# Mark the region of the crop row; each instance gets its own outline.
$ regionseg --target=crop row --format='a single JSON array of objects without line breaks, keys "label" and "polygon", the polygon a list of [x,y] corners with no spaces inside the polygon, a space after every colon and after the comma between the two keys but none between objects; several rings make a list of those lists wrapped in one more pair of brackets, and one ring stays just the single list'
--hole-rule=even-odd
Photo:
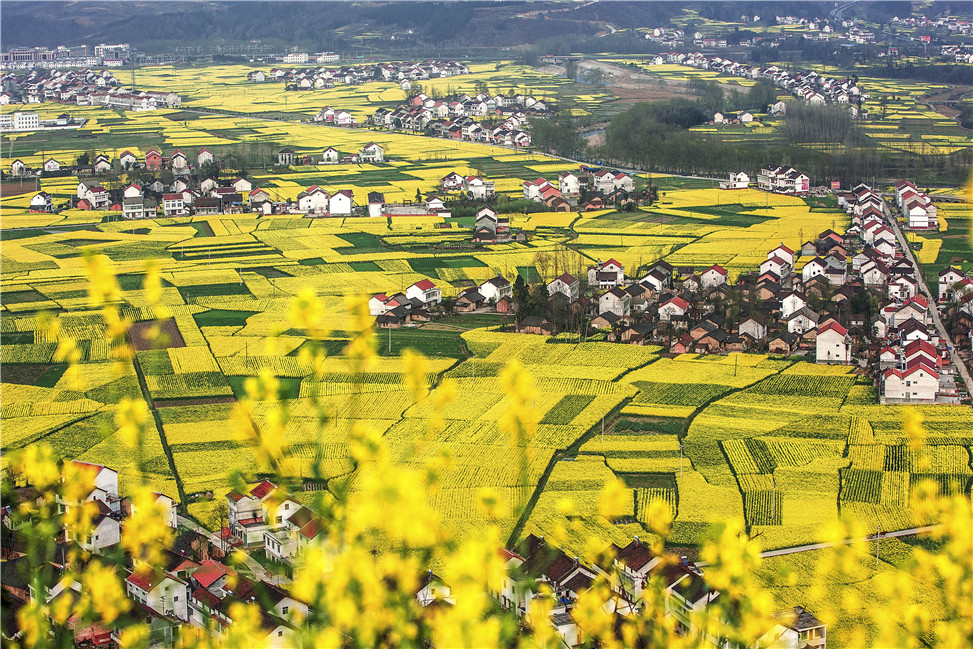
[{"label": "crop row", "polygon": [[762,490],[758,491],[744,492],[743,496],[744,510],[746,520],[749,525],[783,525],[782,506],[782,497],[779,491],[772,491]]},{"label": "crop row", "polygon": [[861,502],[877,504],[881,501],[883,475],[881,471],[853,468],[855,467],[841,470],[841,488],[840,499],[844,501]]},{"label": "crop row", "polygon": [[637,520],[644,523],[651,523],[648,515],[653,502],[663,502],[668,506],[671,517],[675,519],[677,513],[676,492],[674,488],[658,487],[653,487],[649,488],[635,488],[635,512]]}]

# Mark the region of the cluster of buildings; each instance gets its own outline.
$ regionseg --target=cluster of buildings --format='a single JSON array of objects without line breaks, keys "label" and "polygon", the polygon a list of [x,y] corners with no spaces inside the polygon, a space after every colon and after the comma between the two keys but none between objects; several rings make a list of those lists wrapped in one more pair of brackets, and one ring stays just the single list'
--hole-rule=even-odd
[{"label": "cluster of buildings", "polygon": [[[655,57],[650,62],[654,64],[676,63],[700,69],[714,71],[724,74],[751,79],[770,79],[783,91],[812,105],[829,103],[840,104],[855,104],[853,114],[857,115],[857,105],[860,101],[867,101],[870,97],[863,92],[854,79],[847,77],[828,77],[811,70],[798,71],[785,69],[775,66],[764,68],[715,56],[706,55],[698,52],[692,53],[669,52]],[[784,102],[776,102],[771,108],[770,113],[783,114],[786,109]]]},{"label": "cluster of buildings", "polygon": [[[757,179],[759,189],[770,192],[788,194],[802,194],[810,191],[810,180],[807,175],[789,166],[770,165],[761,169]],[[731,174],[730,183],[734,186],[726,188],[738,188],[743,181],[742,172],[737,174]]]},{"label": "cluster of buildings", "polygon": [[54,119],[41,120],[37,113],[22,111],[11,113],[0,114],[0,132],[18,132],[48,129],[77,129],[83,127],[88,121],[84,118],[76,120],[65,112]]},{"label": "cluster of buildings", "polygon": [[60,46],[55,48],[35,47],[16,47],[0,53],[0,70],[52,69],[101,66],[110,67],[121,67],[130,56],[130,46],[127,42],[118,44],[80,45],[70,47]]},{"label": "cluster of buildings", "polygon": [[[546,542],[544,538],[530,534],[513,550],[497,549],[507,569],[501,589],[493,594],[503,608],[516,612],[530,627],[547,622],[555,629],[566,647],[587,646],[593,639],[573,612],[580,596],[590,590],[597,580],[603,580],[611,588],[602,610],[619,620],[636,618],[642,614],[645,603],[644,594],[658,586],[661,596],[657,605],[663,606],[665,616],[673,619],[677,631],[689,637],[697,638],[703,646],[724,646],[725,642],[697,623],[715,605],[733,609],[724,601],[729,597],[707,582],[704,570],[686,557],[656,553],[636,537],[623,548],[612,543],[591,566]],[[799,606],[776,615],[773,623],[753,646],[769,649],[798,648],[827,649],[827,627],[810,612]],[[531,619],[531,603],[539,599],[550,599],[551,607],[546,621]],[[639,640],[626,637],[625,641],[641,647]]]},{"label": "cluster of buildings", "polygon": [[[41,587],[37,587],[32,569],[37,560],[28,556],[30,545],[22,530],[37,521],[20,521],[12,515],[18,502],[40,501],[44,496],[29,486],[13,489],[13,501],[1,511],[4,537],[2,582],[6,606],[16,610],[38,600],[56,609],[59,602],[91,595],[77,578],[67,578],[68,554],[78,547],[94,558],[103,557],[121,579],[131,608],[116,621],[69,619],[65,625],[76,647],[119,646],[122,627],[130,621],[148,625],[150,646],[169,646],[181,627],[191,626],[223,636],[236,624],[229,612],[235,604],[254,604],[259,610],[258,622],[242,642],[255,646],[298,647],[312,606],[291,591],[286,579],[276,578],[272,584],[251,556],[259,552],[270,562],[291,566],[304,549],[323,540],[327,522],[275,483],[265,480],[245,490],[226,493],[226,522],[218,536],[181,529],[175,501],[163,494],[156,494],[156,503],[166,514],[166,523],[177,531],[176,543],[149,558],[131,555],[121,547],[121,530],[135,511],[131,502],[119,494],[118,473],[109,467],[75,461],[74,470],[91,473],[92,490],[71,501],[59,496],[56,504],[59,517],[77,507],[96,505],[91,530],[84,539],[63,529],[52,543],[54,551],[41,565]],[[568,647],[580,646],[592,640],[581,619],[572,614],[579,597],[601,579],[611,587],[603,609],[620,620],[641,615],[645,604],[643,593],[658,584],[665,616],[672,616],[679,630],[717,645],[717,640],[697,625],[696,615],[727,596],[707,582],[704,570],[684,557],[657,554],[636,538],[623,548],[612,543],[594,564],[588,565],[530,534],[513,550],[497,548],[506,573],[492,594],[499,606],[532,625],[549,623]],[[826,648],[826,626],[805,609],[798,607],[778,615],[756,646]],[[448,582],[429,570],[418,579],[413,597],[420,608],[456,606],[458,600]],[[256,577],[240,574],[226,559],[231,550],[243,550]],[[552,606],[548,620],[531,620],[532,601],[550,599]],[[4,632],[14,638],[20,632],[5,625]],[[484,286],[503,287],[502,282],[487,282]]]},{"label": "cluster of buildings", "polygon": [[[121,547],[121,531],[135,510],[128,498],[119,497],[118,473],[109,467],[74,461],[74,469],[92,474],[93,491],[73,502],[57,497],[58,516],[64,516],[71,509],[95,503],[97,510],[90,533],[84,538],[63,530],[53,542],[55,553],[41,562],[41,587],[37,589],[31,569],[39,560],[29,556],[30,546],[21,530],[35,521],[15,521],[11,515],[11,502],[3,509],[4,557],[2,576],[5,606],[16,610],[36,600],[55,608],[62,602],[92,595],[77,578],[67,578],[68,555],[78,547],[94,557],[108,558],[103,564],[113,570],[122,582],[131,608],[109,624],[100,619],[84,620],[73,617],[62,623],[74,647],[114,647],[122,645],[121,633],[126,624],[137,622],[149,628],[148,646],[171,646],[181,627],[189,625],[224,635],[235,622],[230,613],[232,605],[255,602],[260,609],[259,624],[244,642],[253,646],[298,647],[300,626],[307,617],[308,606],[283,587],[240,574],[225,561],[227,550],[239,543],[249,521],[234,519],[231,534],[226,530],[221,538],[184,530],[178,533],[173,549],[162,549],[154,559],[131,555]],[[242,516],[265,517],[271,506],[267,500],[277,489],[265,482],[245,496],[244,507],[229,510]],[[323,527],[319,519],[290,499],[281,505],[292,509],[287,519],[309,521],[300,530],[305,534]],[[170,527],[179,531],[176,504],[165,494],[154,494]],[[22,501],[37,500],[44,497],[29,486],[15,489],[15,497]],[[282,525],[273,527],[282,536]],[[88,560],[82,559],[81,573]],[[252,510],[243,509],[256,503]]]},{"label": "cluster of buildings", "polygon": [[[399,82],[405,90],[409,88],[412,81],[469,74],[467,65],[454,61],[427,60],[420,62],[404,62],[382,63],[331,68],[323,67],[296,69],[273,68],[267,72],[255,70],[248,73],[247,80],[254,83],[275,82],[285,82],[287,89],[300,90],[325,89],[344,84],[359,84],[374,81],[384,81]],[[284,63],[305,63],[309,60],[307,54],[296,54],[293,60],[284,59]]]},{"label": "cluster of buildings", "polygon": [[507,96],[481,93],[474,96],[462,94],[442,99],[434,99],[420,92],[402,105],[392,109],[380,108],[370,117],[371,124],[385,128],[418,132],[430,132],[435,136],[461,140],[477,141],[512,146],[529,146],[531,141],[529,131],[529,118],[537,116],[547,117],[554,109],[547,101],[524,95]]},{"label": "cluster of buildings", "polygon": [[[864,368],[871,362],[882,402],[956,403],[959,396],[946,344],[935,327],[930,305],[922,295],[920,272],[899,246],[882,197],[863,184],[839,196],[839,203],[852,215],[852,224],[843,235],[828,229],[795,250],[782,244],[769,252],[757,271],[742,275],[731,285],[728,271],[717,264],[701,270],[658,262],[649,266],[641,279],[627,278],[624,266],[614,258],[592,264],[583,279],[566,272],[547,284],[549,304],[562,303],[593,328],[609,331],[608,339],[637,345],[659,340],[673,353],[719,353],[764,349],[781,356],[804,352],[820,363],[856,364]],[[961,318],[973,321],[973,281],[951,266],[940,273],[940,299],[957,303]],[[520,331],[552,336],[558,327],[546,320],[535,317],[520,320]],[[933,354],[920,364],[913,363],[914,342],[921,342],[920,351]],[[863,302],[878,302],[879,308],[869,317],[859,312]],[[739,301],[741,312],[730,321],[730,301]],[[911,377],[913,372],[924,372],[924,384]]]},{"label": "cluster of buildings", "polygon": [[60,70],[44,71],[33,69],[22,75],[9,73],[3,77],[4,92],[0,94],[0,104],[52,102],[73,104],[81,106],[104,106],[111,109],[138,111],[172,108],[181,105],[181,97],[174,92],[141,91],[125,89],[109,69],[99,72],[86,68],[75,70]]},{"label": "cluster of buildings", "polygon": [[523,182],[523,198],[544,204],[553,211],[596,210],[619,204],[638,204],[638,199],[635,195],[635,183],[633,177],[626,173],[601,169],[593,170],[583,167],[578,172],[566,171],[558,175],[557,185],[541,177]]},{"label": "cluster of buildings", "polygon": [[900,180],[895,185],[895,201],[909,230],[933,230],[938,231],[939,227],[936,206],[928,195],[921,191],[910,180]]}]

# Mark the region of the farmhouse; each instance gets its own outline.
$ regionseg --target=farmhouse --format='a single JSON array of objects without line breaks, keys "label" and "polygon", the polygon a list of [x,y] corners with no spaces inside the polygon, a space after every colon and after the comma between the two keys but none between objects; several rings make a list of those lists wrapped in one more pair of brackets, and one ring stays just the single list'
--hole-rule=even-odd
[{"label": "farmhouse", "polygon": [[442,298],[440,289],[430,280],[426,279],[415,283],[407,288],[405,294],[408,299],[416,299],[426,305],[435,305],[440,303]]},{"label": "farmhouse", "polygon": [[846,328],[833,320],[818,328],[815,341],[816,347],[816,362],[821,363],[828,363],[849,364],[851,360],[851,339]]},{"label": "farmhouse", "polygon": [[580,281],[570,274],[565,272],[547,285],[547,290],[549,295],[562,294],[572,303],[578,300],[580,293]]},{"label": "farmhouse", "polygon": [[371,163],[382,163],[384,160],[384,148],[376,143],[374,142],[370,142],[359,151],[359,157],[362,162]]}]

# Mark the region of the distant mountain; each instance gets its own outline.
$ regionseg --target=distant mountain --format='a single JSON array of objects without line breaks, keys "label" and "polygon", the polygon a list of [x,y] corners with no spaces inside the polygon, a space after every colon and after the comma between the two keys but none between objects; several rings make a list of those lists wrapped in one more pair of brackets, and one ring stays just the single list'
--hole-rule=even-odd
[{"label": "distant mountain", "polygon": [[[598,34],[635,27],[664,26],[687,8],[694,8],[702,18],[729,22],[741,20],[741,16],[789,14],[808,18],[825,17],[835,9],[835,2],[682,2],[665,0],[652,2],[577,1],[573,2],[398,2],[294,2],[289,0],[254,2],[125,2],[94,0],[76,2],[4,0],[0,5],[0,39],[5,49],[14,46],[46,46],[126,42],[153,53],[185,46],[207,49],[252,43],[255,39],[278,47],[293,46],[306,50],[345,49],[381,50],[413,48],[426,51],[439,47],[513,47],[527,45],[571,47]],[[843,11],[881,21],[911,13],[910,2],[872,1],[864,0],[845,7]],[[923,7],[922,12],[969,11],[967,2],[940,1]]]}]

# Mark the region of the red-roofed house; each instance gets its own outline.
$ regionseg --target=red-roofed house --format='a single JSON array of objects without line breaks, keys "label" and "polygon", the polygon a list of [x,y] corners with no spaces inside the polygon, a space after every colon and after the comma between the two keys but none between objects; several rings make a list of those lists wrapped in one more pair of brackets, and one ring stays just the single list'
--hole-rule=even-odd
[{"label": "red-roofed house", "polygon": [[777,256],[783,259],[793,266],[794,262],[795,252],[783,244],[782,244],[767,253],[767,258]]},{"label": "red-roofed house", "polygon": [[815,341],[816,347],[816,362],[821,363],[828,363],[849,364],[851,360],[851,339],[846,328],[840,324],[832,320],[818,329]]},{"label": "red-roofed house", "polygon": [[882,382],[882,402],[920,402],[931,403],[935,401],[939,386],[939,372],[922,358],[916,358],[911,366],[904,370],[896,369],[889,369],[884,372]]},{"label": "red-roofed house", "polygon": [[434,305],[441,303],[441,291],[431,280],[425,279],[411,285],[406,290],[406,296],[410,299],[417,299],[427,305]]},{"label": "red-roofed house", "polygon": [[192,582],[221,597],[225,594],[224,589],[230,577],[235,574],[233,570],[222,564],[211,560],[204,560],[197,569],[192,572],[191,578]]},{"label": "red-roofed house", "polygon": [[675,296],[660,304],[658,310],[659,316],[659,320],[665,322],[669,322],[673,316],[685,316],[690,306],[689,302],[680,296]]},{"label": "red-roofed house", "polygon": [[389,300],[387,295],[383,293],[379,293],[372,296],[369,300],[369,311],[371,316],[376,316],[384,314],[387,310],[385,303]]},{"label": "red-roofed house", "polygon": [[717,263],[706,270],[700,275],[702,288],[714,288],[727,283],[727,278],[728,272]]},{"label": "red-roofed house", "polygon": [[163,168],[163,159],[162,155],[159,151],[152,149],[145,154],[145,168],[151,170],[158,170]]},{"label": "red-roofed house", "polygon": [[188,622],[188,588],[186,582],[158,569],[153,569],[147,573],[134,572],[126,578],[126,593],[132,599],[166,616],[172,616]]}]

